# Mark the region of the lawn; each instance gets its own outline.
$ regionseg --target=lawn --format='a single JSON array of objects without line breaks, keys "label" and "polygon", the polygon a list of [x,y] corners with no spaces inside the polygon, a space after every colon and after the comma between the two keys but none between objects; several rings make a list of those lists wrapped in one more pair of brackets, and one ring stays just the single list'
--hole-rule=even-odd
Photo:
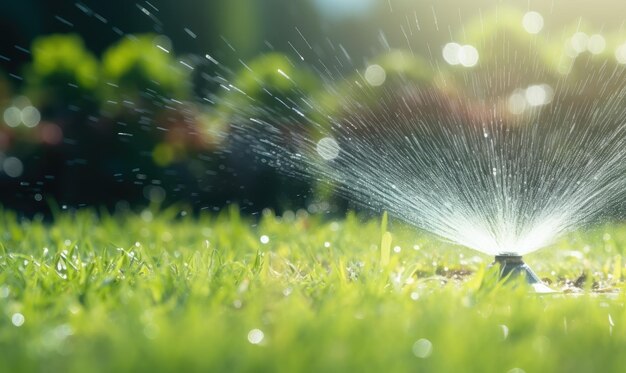
[{"label": "lawn", "polygon": [[114,372],[197,371],[362,372],[366,371],[471,372],[622,372],[626,363],[626,321],[622,277],[626,227],[618,225],[599,226],[564,237],[553,246],[528,256],[525,261],[555,288],[565,290],[555,295],[530,295],[522,285],[496,283],[489,257],[440,241],[424,233],[380,217],[362,218],[351,214],[339,219],[288,213],[279,218],[269,212],[256,219],[240,216],[234,207],[225,212],[192,217],[178,209],[112,216],[88,211],[57,213],[52,222],[19,219],[12,211],[0,211],[0,372]]}]

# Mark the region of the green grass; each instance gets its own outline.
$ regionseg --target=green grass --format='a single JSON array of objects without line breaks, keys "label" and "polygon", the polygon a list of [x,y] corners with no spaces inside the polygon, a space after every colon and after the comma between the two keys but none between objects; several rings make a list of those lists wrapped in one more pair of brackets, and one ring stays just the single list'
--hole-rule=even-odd
[{"label": "green grass", "polygon": [[[553,371],[622,372],[626,363],[626,315],[621,281],[626,232],[625,226],[606,226],[568,236],[553,246],[525,258],[538,274],[568,292],[552,296],[530,295],[522,286],[496,284],[486,256],[445,243],[391,221],[385,235],[379,219],[362,221],[351,215],[334,222],[306,215],[283,220],[268,213],[257,222],[239,216],[234,208],[218,216],[182,217],[173,210],[151,214],[97,217],[91,210],[57,215],[53,223],[18,219],[12,212],[0,211],[0,372],[42,371],[46,372],[197,371],[363,372],[368,371],[464,372]],[[581,290],[571,285],[584,272],[588,277]],[[264,245],[259,238],[265,235],[270,239]]]}]

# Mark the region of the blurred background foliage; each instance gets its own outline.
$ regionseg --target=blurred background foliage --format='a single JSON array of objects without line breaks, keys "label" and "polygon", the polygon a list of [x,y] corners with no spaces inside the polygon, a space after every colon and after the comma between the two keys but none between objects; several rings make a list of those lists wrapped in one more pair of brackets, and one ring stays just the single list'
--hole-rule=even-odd
[{"label": "blurred background foliage", "polygon": [[[122,39],[105,51],[102,60],[102,77],[107,83],[104,87],[109,88],[104,94],[105,98],[131,99],[135,100],[140,99],[142,94],[148,92],[153,96],[186,98],[189,84],[188,69],[186,72],[181,65],[175,64],[172,55],[168,52],[172,48],[171,43],[167,37],[150,34],[137,36],[133,35]],[[154,101],[151,96],[145,104]],[[140,95],[135,98],[131,95]]]},{"label": "blurred background foliage", "polygon": [[[252,213],[268,206],[279,210],[307,206],[312,211],[337,211],[346,206],[333,192],[333,185],[285,177],[271,164],[255,161],[254,138],[233,141],[231,126],[259,126],[280,120],[295,132],[284,139],[301,136],[321,137],[306,120],[329,125],[329,115],[338,121],[367,116],[385,121],[385,112],[408,113],[407,105],[418,107],[427,116],[440,110],[455,111],[461,119],[488,118],[492,101],[500,108],[503,119],[513,125],[528,116],[543,115],[557,84],[571,84],[566,102],[571,105],[621,89],[626,82],[615,80],[607,87],[600,82],[578,88],[575,79],[626,65],[626,36],[619,13],[612,17],[601,9],[619,5],[617,0],[601,0],[593,7],[578,1],[557,7],[537,1],[521,4],[479,0],[474,2],[383,0],[269,0],[110,2],[25,1],[0,3],[0,113],[0,190],[3,204],[28,213],[45,212],[57,204],[69,208],[92,205],[122,208],[184,201],[199,209],[217,209],[233,201]],[[451,98],[467,97],[463,106]],[[287,141],[280,146],[293,147],[298,145]]]},{"label": "blurred background foliage", "polygon": [[62,106],[66,103],[80,104],[83,99],[91,99],[99,84],[99,62],[94,55],[85,48],[82,38],[74,34],[58,34],[35,39],[31,46],[32,62],[27,65],[25,73],[25,94],[39,107],[57,107]]}]

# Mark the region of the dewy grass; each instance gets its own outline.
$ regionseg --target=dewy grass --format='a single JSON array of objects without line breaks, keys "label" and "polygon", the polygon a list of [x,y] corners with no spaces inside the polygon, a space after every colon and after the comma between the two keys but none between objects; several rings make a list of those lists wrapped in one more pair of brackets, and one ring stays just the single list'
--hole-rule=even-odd
[{"label": "dewy grass", "polygon": [[[550,280],[553,287],[569,291],[549,296],[530,295],[522,285],[496,283],[497,274],[485,268],[492,259],[442,242],[394,223],[381,227],[380,221],[357,219],[353,214],[336,221],[291,214],[282,219],[266,213],[257,224],[240,216],[233,210],[217,216],[182,217],[173,210],[115,217],[95,215],[91,210],[58,215],[52,223],[17,219],[13,212],[0,211],[0,372],[44,371],[59,372],[249,371],[310,372],[414,371],[455,372],[623,371],[626,360],[626,316],[621,278],[626,234],[622,226],[609,226],[567,236],[554,246],[526,258],[540,276]],[[380,243],[392,249],[382,254]]]}]

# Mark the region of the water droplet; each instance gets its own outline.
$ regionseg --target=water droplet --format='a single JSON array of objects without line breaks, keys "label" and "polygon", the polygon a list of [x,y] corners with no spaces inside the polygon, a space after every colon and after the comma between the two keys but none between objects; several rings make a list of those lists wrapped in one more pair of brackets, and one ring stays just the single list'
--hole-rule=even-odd
[{"label": "water droplet", "polygon": [[12,107],[7,108],[4,112],[3,118],[5,123],[10,127],[18,127],[21,122],[21,113],[20,109],[14,106],[10,106]]},{"label": "water droplet", "polygon": [[260,238],[260,242],[263,244],[265,244],[269,243],[270,240],[268,236],[266,235],[262,235]]},{"label": "water droplet", "polygon": [[459,54],[459,63],[465,67],[471,67],[475,66],[478,62],[479,58],[479,54],[476,48],[470,45],[465,45],[460,48]]},{"label": "water droplet", "polygon": [[522,24],[525,31],[531,34],[535,34],[539,33],[542,29],[544,25],[544,20],[541,14],[535,11],[530,11],[525,13],[522,20]]},{"label": "water droplet", "polygon": [[591,53],[595,55],[597,55],[601,53],[605,50],[606,46],[606,41],[604,37],[599,34],[595,34],[588,38],[589,39],[587,43],[587,50]]},{"label": "water droplet", "polygon": [[152,221],[153,217],[153,215],[151,211],[147,210],[143,210],[140,215],[143,221],[148,222]]},{"label": "water droplet", "polygon": [[446,44],[443,49],[443,55],[444,59],[448,64],[453,65],[461,65],[465,67],[471,67],[476,65],[479,59],[479,54],[477,50],[474,46],[470,45],[461,45],[457,43],[452,42]]},{"label": "water droplet", "polygon": [[419,358],[427,358],[432,354],[433,346],[431,342],[427,339],[422,338],[418,340],[413,344],[412,349],[414,355]]},{"label": "water droplet", "polygon": [[443,54],[444,59],[448,64],[453,65],[457,65],[460,63],[459,58],[459,53],[461,46],[461,45],[457,43],[451,42],[452,43],[447,43],[443,48],[442,54]]},{"label": "water droplet", "polygon": [[264,338],[264,332],[259,329],[254,329],[250,330],[247,337],[249,342],[252,344],[258,344],[262,342]]},{"label": "water droplet", "polygon": [[20,114],[21,118],[21,122],[27,127],[31,128],[36,127],[39,123],[41,119],[41,115],[38,109],[32,106],[27,106],[22,109]]},{"label": "water droplet", "polygon": [[21,160],[15,157],[8,157],[3,161],[2,166],[3,169],[6,174],[11,177],[16,178],[20,177],[22,174],[24,169]]},{"label": "water droplet", "polygon": [[279,69],[277,69],[277,72],[285,78],[289,80],[291,80],[291,79],[288,74],[286,74],[283,70]]},{"label": "water droplet", "polygon": [[582,32],[576,32],[571,38],[569,43],[575,53],[581,53],[587,50],[588,45],[589,37],[586,33]]},{"label": "water droplet", "polygon": [[518,89],[513,92],[509,98],[507,102],[507,107],[509,111],[513,114],[518,115],[523,113],[526,109],[527,103],[525,95],[525,90]]},{"label": "water droplet", "polygon": [[386,73],[383,67],[374,63],[373,65],[368,66],[365,72],[365,78],[369,85],[376,87],[381,86],[385,82],[386,78]]},{"label": "water droplet", "polygon": [[617,48],[615,52],[615,57],[618,63],[622,64],[626,64],[626,43],[624,43]]},{"label": "water droplet", "polygon": [[339,154],[340,148],[336,140],[330,137],[324,137],[318,141],[316,148],[317,153],[325,160],[332,160],[336,158]]},{"label": "water droplet", "polygon": [[11,320],[13,325],[17,327],[21,327],[24,323],[25,322],[25,318],[23,314],[19,313],[16,313],[12,315]]},{"label": "water droplet", "polygon": [[503,339],[506,339],[508,337],[509,333],[509,329],[506,325],[502,324],[501,323],[500,327],[502,331],[503,337]]},{"label": "water droplet", "polygon": [[545,84],[539,85],[532,85],[527,88],[525,92],[525,97],[527,101],[530,106],[537,106],[544,105],[552,101],[553,90],[549,85]]}]

